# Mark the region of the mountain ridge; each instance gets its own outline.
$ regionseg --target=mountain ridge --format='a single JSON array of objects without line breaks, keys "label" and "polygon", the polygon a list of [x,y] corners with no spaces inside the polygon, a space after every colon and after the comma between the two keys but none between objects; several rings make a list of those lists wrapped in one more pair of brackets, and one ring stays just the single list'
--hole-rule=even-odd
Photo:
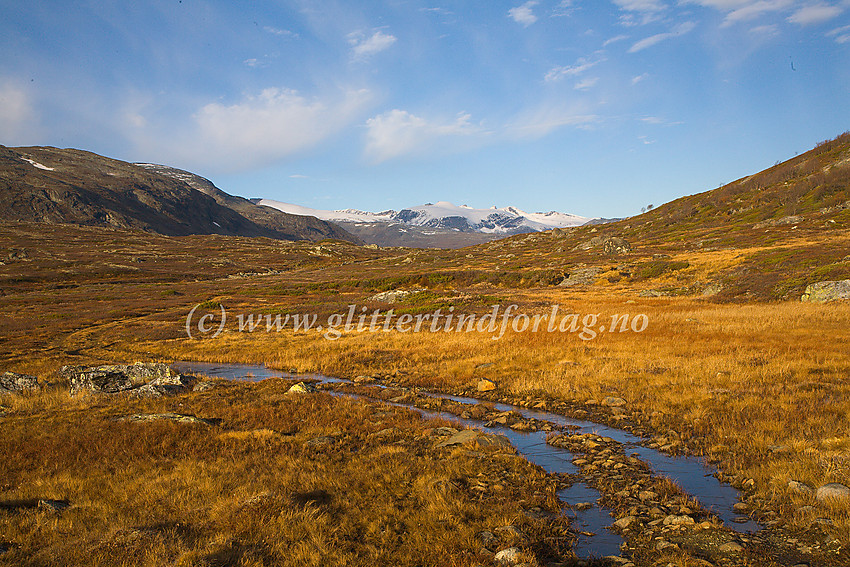
[{"label": "mountain ridge", "polygon": [[[264,237],[282,240],[319,240],[331,238],[361,243],[359,239],[332,223],[293,215],[254,205],[249,201],[224,193],[208,180],[181,170],[159,166],[173,171],[169,174],[82,150],[41,146],[14,148],[0,146],[0,220],[112,227],[152,232],[172,236],[199,234]],[[193,176],[191,180],[197,185],[209,185],[199,190],[175,175],[177,171]]]}]

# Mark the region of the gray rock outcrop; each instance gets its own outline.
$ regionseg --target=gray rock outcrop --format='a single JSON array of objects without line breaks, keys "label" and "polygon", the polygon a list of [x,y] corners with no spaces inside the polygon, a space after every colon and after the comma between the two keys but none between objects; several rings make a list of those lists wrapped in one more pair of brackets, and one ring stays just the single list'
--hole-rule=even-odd
[{"label": "gray rock outcrop", "polygon": [[808,302],[822,303],[839,300],[846,300],[850,299],[850,280],[840,280],[838,281],[824,281],[808,285],[801,297],[801,301]]}]

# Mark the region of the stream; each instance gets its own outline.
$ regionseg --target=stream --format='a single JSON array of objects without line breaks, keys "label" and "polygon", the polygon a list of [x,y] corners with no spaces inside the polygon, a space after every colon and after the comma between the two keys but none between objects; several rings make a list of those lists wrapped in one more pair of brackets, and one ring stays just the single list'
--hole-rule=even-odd
[{"label": "stream", "polygon": [[[627,454],[633,454],[650,466],[654,473],[672,480],[687,494],[699,501],[702,506],[716,515],[730,529],[743,533],[755,532],[760,528],[759,524],[748,518],[742,518],[732,508],[740,499],[739,491],[713,476],[714,470],[698,457],[671,456],[641,445],[645,440],[625,431],[597,423],[569,418],[557,414],[497,403],[493,405],[497,411],[515,411],[526,417],[573,429],[580,434],[591,433],[613,439],[622,444]],[[573,523],[577,530],[594,535],[580,535],[573,550],[578,557],[601,557],[620,554],[620,547],[624,540],[620,535],[608,529],[614,521],[608,510],[597,503],[601,493],[584,483],[576,482],[571,486],[558,492],[558,496],[565,504],[594,503],[594,507],[580,511],[566,507],[563,512],[573,518]],[[572,462],[576,455],[565,449],[548,445],[545,431],[522,432],[499,426],[487,428],[481,420],[463,419],[453,414],[425,410],[402,404],[390,404],[414,409],[426,417],[439,417],[466,426],[507,437],[518,452],[530,462],[550,473],[578,474],[578,469]],[[221,364],[193,362],[179,362],[172,365],[180,373],[195,373],[223,379],[257,381],[272,377],[314,380],[324,383],[346,383],[350,381],[318,375],[298,375],[269,369],[261,365]],[[471,398],[421,391],[425,395],[473,404],[481,401]],[[348,395],[335,392],[331,393],[335,395]]]}]

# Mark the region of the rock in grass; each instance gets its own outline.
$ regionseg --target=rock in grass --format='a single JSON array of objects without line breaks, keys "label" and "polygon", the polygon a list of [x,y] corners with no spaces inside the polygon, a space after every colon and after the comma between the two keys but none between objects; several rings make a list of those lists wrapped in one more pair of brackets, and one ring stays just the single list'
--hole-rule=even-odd
[{"label": "rock in grass", "polygon": [[313,393],[317,391],[316,387],[309,383],[302,382],[298,382],[288,389],[287,393],[300,394]]},{"label": "rock in grass", "polygon": [[625,406],[627,402],[622,398],[609,396],[604,398],[601,403],[603,405],[609,407],[620,407]]},{"label": "rock in grass", "polygon": [[152,386],[139,394],[143,397],[155,396],[154,390],[161,395],[165,393],[174,393],[188,386],[189,379],[173,371],[168,365],[160,363],[139,363],[131,365],[122,364],[87,367],[77,366],[63,366],[60,373],[69,381],[71,388],[71,394],[76,394],[82,391],[88,391],[96,393],[110,393],[127,392],[145,385]]},{"label": "rock in grass", "polygon": [[499,551],[494,558],[497,565],[508,566],[517,565],[520,560],[519,555],[521,551],[516,547],[512,547]]},{"label": "rock in grass", "polygon": [[4,372],[0,377],[0,394],[7,393],[21,393],[27,391],[32,391],[39,388],[38,379],[34,376],[9,372]]},{"label": "rock in grass", "polygon": [[170,413],[160,413],[158,414],[136,414],[120,418],[119,421],[146,422],[160,420],[168,420],[185,424],[196,424],[213,425],[212,421],[189,415]]},{"label": "rock in grass", "polygon": [[728,542],[723,544],[718,547],[718,551],[722,553],[740,553],[744,548],[739,544],[735,542]]},{"label": "rock in grass", "polygon": [[502,435],[486,434],[480,431],[472,429],[465,429],[438,443],[436,447],[446,447],[469,444],[474,444],[483,447],[493,446],[513,449],[513,447],[508,439]]},{"label": "rock in grass", "polygon": [[810,302],[822,303],[840,300],[846,300],[850,299],[850,280],[841,280],[839,281],[824,281],[809,285],[805,289],[804,293],[801,297],[801,301]]},{"label": "rock in grass", "polygon": [[69,507],[71,505],[66,501],[54,500],[46,499],[42,499],[38,501],[37,507],[39,510],[51,512],[59,512]]},{"label": "rock in grass", "polygon": [[816,497],[819,502],[824,502],[831,501],[844,503],[845,502],[850,502],[850,488],[840,483],[829,483],[817,489]]},{"label": "rock in grass", "polygon": [[815,492],[813,488],[804,483],[794,480],[788,481],[788,488],[793,492],[806,496],[812,496]]},{"label": "rock in grass", "polygon": [[494,390],[497,388],[497,383],[489,379],[483,378],[478,381],[477,386],[477,390],[480,392],[486,392]]}]

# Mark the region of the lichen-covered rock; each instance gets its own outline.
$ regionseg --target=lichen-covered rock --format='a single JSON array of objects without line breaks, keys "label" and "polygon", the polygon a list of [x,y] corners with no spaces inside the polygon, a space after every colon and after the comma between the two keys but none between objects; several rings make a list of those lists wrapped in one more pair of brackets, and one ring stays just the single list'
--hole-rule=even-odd
[{"label": "lichen-covered rock", "polygon": [[191,383],[188,378],[173,371],[168,365],[159,363],[137,363],[132,365],[119,364],[90,367],[66,366],[62,368],[61,375],[69,380],[71,393],[76,394],[83,391],[98,393],[113,393],[124,392],[143,397],[157,397],[161,395],[176,393],[186,388]]},{"label": "lichen-covered rock", "polygon": [[489,434],[473,429],[465,429],[440,442],[436,447],[447,447],[459,445],[472,444],[482,447],[498,447],[512,450],[513,446],[507,438],[501,435]]},{"label": "lichen-covered rock", "polygon": [[621,237],[611,237],[604,240],[603,245],[603,252],[607,255],[619,255],[629,253],[632,249],[630,243]]},{"label": "lichen-covered rock", "polygon": [[7,393],[18,393],[35,390],[39,388],[38,379],[34,376],[9,372],[0,373],[0,394]]},{"label": "lichen-covered rock", "polygon": [[298,394],[313,393],[317,391],[316,387],[309,383],[302,382],[298,382],[289,388],[288,393]]},{"label": "lichen-covered rock", "polygon": [[839,281],[824,281],[813,284],[807,286],[804,293],[801,297],[801,301],[808,302],[822,303],[840,300],[850,300],[850,280],[841,280]]}]

